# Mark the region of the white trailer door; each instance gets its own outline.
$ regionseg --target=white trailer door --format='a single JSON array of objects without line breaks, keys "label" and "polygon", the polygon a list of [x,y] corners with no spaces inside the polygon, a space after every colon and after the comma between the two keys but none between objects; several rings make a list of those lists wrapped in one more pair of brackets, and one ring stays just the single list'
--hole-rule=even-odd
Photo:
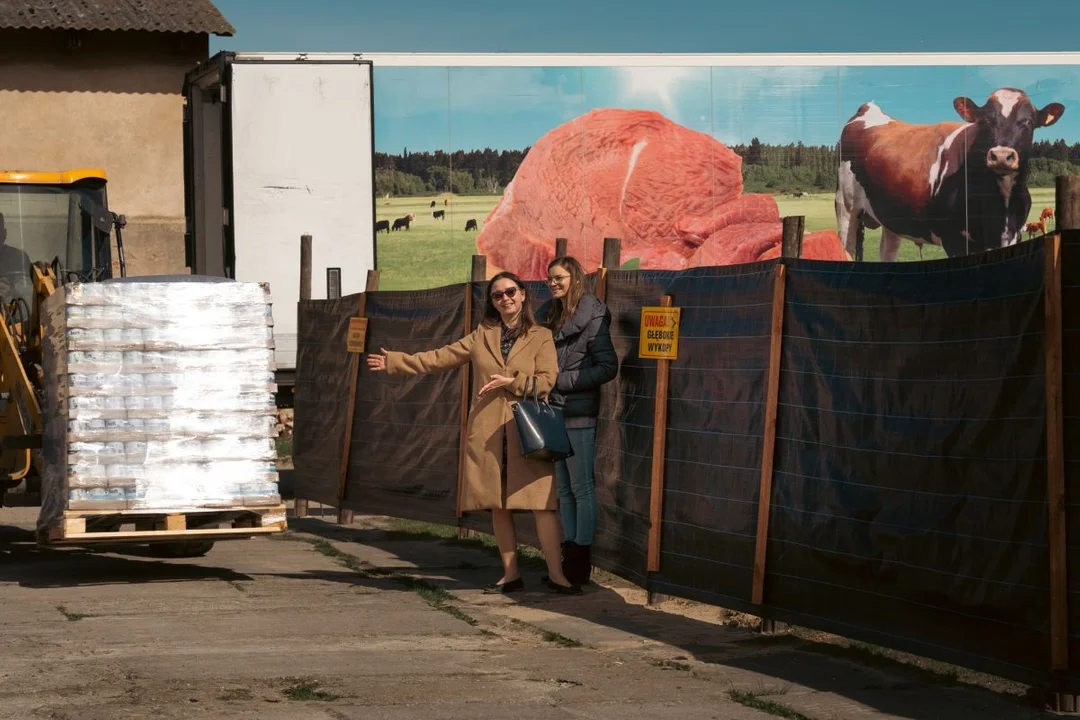
[{"label": "white trailer door", "polygon": [[370,62],[240,59],[233,61],[230,87],[233,196],[233,228],[236,280],[269,282],[272,294],[277,366],[281,369],[295,369],[299,286],[300,235],[313,235],[312,298],[326,298],[326,268],[341,268],[342,296],[364,291],[367,271],[375,268],[373,159],[372,75]]}]

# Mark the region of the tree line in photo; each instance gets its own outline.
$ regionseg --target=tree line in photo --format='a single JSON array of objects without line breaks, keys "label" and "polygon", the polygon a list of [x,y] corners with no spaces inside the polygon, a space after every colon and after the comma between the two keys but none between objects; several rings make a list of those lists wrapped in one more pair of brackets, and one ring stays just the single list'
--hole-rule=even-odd
[{"label": "tree line in photo", "polygon": [[[513,178],[529,149],[500,151],[488,148],[481,150],[446,152],[410,152],[407,148],[399,155],[375,152],[375,186],[378,197],[414,197],[450,192],[460,195],[499,195]],[[832,192],[836,190],[838,157],[837,147],[805,145],[801,143],[768,145],[755,138],[748,144],[731,146],[732,150],[742,157],[745,192],[754,193]],[[1055,141],[1036,141],[1031,150],[1029,188],[1053,188],[1056,175],[1080,174],[1080,142],[1069,145],[1063,138]]]}]

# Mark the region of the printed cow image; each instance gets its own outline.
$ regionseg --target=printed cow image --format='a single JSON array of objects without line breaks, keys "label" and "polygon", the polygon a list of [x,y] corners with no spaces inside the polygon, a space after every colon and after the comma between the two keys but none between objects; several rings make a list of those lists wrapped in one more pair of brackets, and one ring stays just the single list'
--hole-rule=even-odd
[{"label": "printed cow image", "polygon": [[444,219],[445,215],[445,210],[437,210],[432,213],[434,220]]},{"label": "printed cow image", "polygon": [[468,219],[465,226],[465,231],[467,232],[471,230],[477,230],[478,228],[476,219]]},{"label": "printed cow image", "polygon": [[390,225],[389,220],[382,220],[375,223],[375,233],[382,231],[390,232]]},{"label": "printed cow image", "polygon": [[854,256],[857,239],[864,228],[882,229],[881,261],[895,261],[903,237],[907,237],[920,246],[928,242],[942,247],[950,258],[1010,246],[1020,241],[1032,203],[1027,183],[1029,155],[1035,130],[1053,125],[1064,114],[1065,106],[1053,102],[1038,110],[1024,91],[1005,87],[992,93],[981,107],[965,96],[954,99],[954,108],[965,122],[945,122],[928,125],[913,124],[892,118],[873,102],[864,103],[845,125],[841,135],[839,186],[834,200],[839,234],[849,254]]}]

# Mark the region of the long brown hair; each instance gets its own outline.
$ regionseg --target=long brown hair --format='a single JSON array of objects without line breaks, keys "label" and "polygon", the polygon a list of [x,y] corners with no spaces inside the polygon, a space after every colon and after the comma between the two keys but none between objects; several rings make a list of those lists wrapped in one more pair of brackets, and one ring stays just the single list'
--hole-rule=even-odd
[{"label": "long brown hair", "polygon": [[554,332],[558,331],[566,321],[572,317],[576,311],[579,303],[586,292],[586,274],[580,263],[574,258],[570,256],[556,257],[547,267],[549,275],[553,267],[559,266],[566,270],[570,277],[567,293],[564,297],[553,302],[552,310],[547,320],[547,326]]},{"label": "long brown hair", "polygon": [[497,274],[489,281],[485,293],[485,305],[484,320],[485,324],[501,323],[501,316],[491,296],[493,285],[501,279],[510,279],[522,294],[522,307],[520,315],[520,323],[517,331],[518,335],[523,334],[537,324],[531,304],[531,296],[521,279],[512,272],[505,271]]}]

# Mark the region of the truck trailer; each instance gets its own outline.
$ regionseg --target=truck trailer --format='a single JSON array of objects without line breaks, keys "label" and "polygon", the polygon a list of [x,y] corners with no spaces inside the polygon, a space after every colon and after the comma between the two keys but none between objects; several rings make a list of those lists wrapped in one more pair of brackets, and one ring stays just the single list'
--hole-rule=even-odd
[{"label": "truck trailer", "polygon": [[372,63],[357,56],[221,52],[190,71],[185,78],[184,132],[186,233],[185,240],[186,265],[195,274],[269,283],[273,301],[276,373],[280,394],[287,397],[296,368],[297,308],[300,288],[299,253],[301,235],[312,235],[313,298],[363,292],[368,271],[377,268],[374,235]]}]

